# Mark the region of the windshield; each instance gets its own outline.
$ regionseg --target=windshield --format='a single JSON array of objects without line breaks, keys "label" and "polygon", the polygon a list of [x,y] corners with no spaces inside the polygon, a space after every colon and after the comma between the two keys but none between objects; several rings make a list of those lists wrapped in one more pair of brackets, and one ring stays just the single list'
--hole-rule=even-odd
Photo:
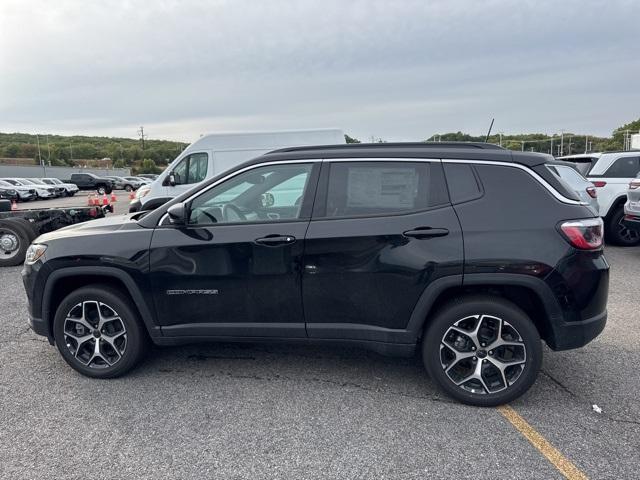
[{"label": "windshield", "polygon": [[23,178],[19,178],[18,180],[17,178],[18,183],[24,185],[33,185],[36,184],[28,179]]},{"label": "windshield", "polygon": [[43,181],[38,179],[32,178],[33,179],[29,179],[32,183],[40,185],[47,185]]},{"label": "windshield", "polygon": [[11,179],[5,179],[5,181],[12,185],[18,186],[23,185],[23,184],[15,180]]},{"label": "windshield", "polygon": [[3,180],[0,180],[0,186],[6,186],[10,187],[15,185],[16,184],[12,184],[7,181]]}]

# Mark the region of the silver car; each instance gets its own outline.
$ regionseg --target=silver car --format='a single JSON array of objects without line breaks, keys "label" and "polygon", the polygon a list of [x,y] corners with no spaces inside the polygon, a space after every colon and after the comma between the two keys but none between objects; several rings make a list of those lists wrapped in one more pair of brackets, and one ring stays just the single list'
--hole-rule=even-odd
[{"label": "silver car", "polygon": [[624,206],[624,214],[623,223],[630,231],[634,231],[640,233],[640,173],[636,178],[630,182],[627,194],[627,201]]},{"label": "silver car", "polygon": [[599,206],[597,198],[597,190],[594,184],[588,180],[571,164],[567,162],[562,162],[557,161],[553,162],[549,162],[547,166],[554,173],[562,180],[573,190],[574,190],[581,200],[587,203],[593,208],[596,213],[599,212]]}]

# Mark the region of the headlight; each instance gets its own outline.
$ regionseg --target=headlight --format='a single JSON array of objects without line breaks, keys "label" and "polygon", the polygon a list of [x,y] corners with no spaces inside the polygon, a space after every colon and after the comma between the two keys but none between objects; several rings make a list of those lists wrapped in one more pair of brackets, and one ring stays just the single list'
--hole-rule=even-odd
[{"label": "headlight", "polygon": [[47,246],[43,244],[31,244],[28,248],[26,253],[25,260],[25,264],[30,265],[34,264],[44,254],[46,250]]},{"label": "headlight", "polygon": [[147,195],[150,191],[150,187],[146,186],[141,186],[136,192],[135,197],[136,199],[140,199]]}]

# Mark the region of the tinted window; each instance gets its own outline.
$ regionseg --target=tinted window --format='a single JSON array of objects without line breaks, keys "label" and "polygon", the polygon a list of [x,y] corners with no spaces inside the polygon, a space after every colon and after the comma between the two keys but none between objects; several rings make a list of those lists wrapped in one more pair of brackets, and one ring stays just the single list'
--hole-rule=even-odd
[{"label": "tinted window", "polygon": [[183,158],[173,170],[176,185],[197,183],[203,181],[206,177],[208,166],[208,155],[205,153],[195,153]]},{"label": "tinted window", "polygon": [[326,203],[326,217],[356,216],[405,213],[429,208],[430,163],[392,162],[337,162],[330,165]]},{"label": "tinted window", "polygon": [[313,166],[312,164],[292,164],[290,165],[276,165],[256,168],[238,175],[220,184],[197,197],[191,204],[189,223],[197,225],[218,223],[267,222],[281,220],[294,220],[300,218],[301,207]]},{"label": "tinted window", "polygon": [[444,165],[449,192],[452,203],[460,203],[476,199],[482,197],[482,189],[471,165],[461,164],[453,164],[449,163]]},{"label": "tinted window", "polygon": [[603,176],[611,178],[634,178],[640,171],[640,157],[623,157],[615,160]]}]

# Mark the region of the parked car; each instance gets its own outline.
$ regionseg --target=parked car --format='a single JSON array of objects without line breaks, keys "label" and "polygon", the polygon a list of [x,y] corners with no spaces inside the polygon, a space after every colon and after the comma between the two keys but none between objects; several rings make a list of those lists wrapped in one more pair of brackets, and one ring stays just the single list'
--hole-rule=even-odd
[{"label": "parked car", "polygon": [[0,199],[4,199],[13,201],[17,201],[19,200],[19,196],[17,191],[13,188],[0,186]]},{"label": "parked car", "polygon": [[640,235],[634,230],[629,230],[624,222],[624,205],[627,200],[627,191],[629,183],[634,179],[640,170],[640,151],[609,152],[559,157],[558,160],[569,161],[576,164],[581,171],[587,171],[582,174],[598,188],[598,199],[600,216],[604,219],[605,229],[605,237],[611,244],[626,246],[632,246],[640,244]]},{"label": "parked car", "polygon": [[345,138],[343,132],[337,129],[323,129],[319,130],[224,134],[211,134],[203,136],[186,148],[157,178],[151,185],[150,191],[138,202],[130,203],[130,211],[151,210],[197,185],[243,162],[278,148],[319,144],[345,144]]},{"label": "parked car", "polygon": [[581,200],[590,205],[597,215],[599,211],[599,205],[597,199],[597,190],[593,183],[587,180],[571,162],[551,161],[548,165],[551,170],[555,173],[573,189]]},{"label": "parked car", "polygon": [[13,183],[2,179],[0,179],[0,188],[15,190],[18,195],[18,201],[26,201],[33,200],[37,199],[37,194],[35,188],[27,187],[22,185],[17,182]]},{"label": "parked car", "polygon": [[546,167],[550,156],[526,152],[512,152],[491,145],[441,142],[433,144],[386,144],[290,148],[270,153],[237,166],[189,190],[153,211],[89,222],[38,237],[31,246],[22,276],[29,301],[29,324],[36,333],[46,336],[72,368],[90,377],[107,378],[124,374],[140,361],[149,340],[157,345],[174,345],[197,341],[289,339],[296,342],[353,344],[391,355],[412,355],[419,347],[430,378],[450,396],[469,404],[487,406],[508,402],[522,395],[534,382],[542,361],[541,338],[555,351],[581,347],[598,335],[605,327],[609,267],[602,253],[603,221]]},{"label": "parked car", "polygon": [[630,231],[636,232],[635,233],[640,235],[640,173],[635,180],[631,180],[627,193],[627,202],[625,203],[624,210],[625,215],[623,223]]},{"label": "parked car", "polygon": [[3,180],[9,183],[14,186],[19,186],[26,187],[31,190],[34,190],[35,194],[35,199],[40,198],[44,199],[55,198],[57,195],[55,188],[48,186],[41,186],[22,178],[3,178]]},{"label": "parked car", "polygon": [[58,186],[64,188],[65,192],[67,196],[74,196],[79,190],[78,186],[72,183],[65,183],[60,180],[56,178],[43,178],[39,179],[46,184],[54,186]]},{"label": "parked car", "polygon": [[157,179],[159,175],[157,174],[139,174],[138,177],[146,178],[152,181],[156,180]]},{"label": "parked car", "polygon": [[42,186],[49,188],[53,188],[55,192],[55,196],[58,197],[62,196],[66,196],[66,189],[60,185],[52,185],[47,183],[40,179],[34,178],[28,178],[27,181],[31,184]]},{"label": "parked car", "polygon": [[132,177],[124,177],[124,178],[132,181],[136,181],[140,183],[140,186],[145,185],[151,184],[154,180],[144,177],[134,176]]},{"label": "parked car", "polygon": [[114,184],[114,188],[117,189],[125,190],[128,192],[130,192],[137,189],[142,183],[141,181],[132,177],[107,176],[109,177],[105,177],[113,180]]},{"label": "parked car", "polygon": [[101,195],[111,193],[114,187],[114,181],[105,177],[100,177],[91,173],[73,173],[69,181],[65,181],[65,183],[73,183],[81,190],[94,190]]}]

